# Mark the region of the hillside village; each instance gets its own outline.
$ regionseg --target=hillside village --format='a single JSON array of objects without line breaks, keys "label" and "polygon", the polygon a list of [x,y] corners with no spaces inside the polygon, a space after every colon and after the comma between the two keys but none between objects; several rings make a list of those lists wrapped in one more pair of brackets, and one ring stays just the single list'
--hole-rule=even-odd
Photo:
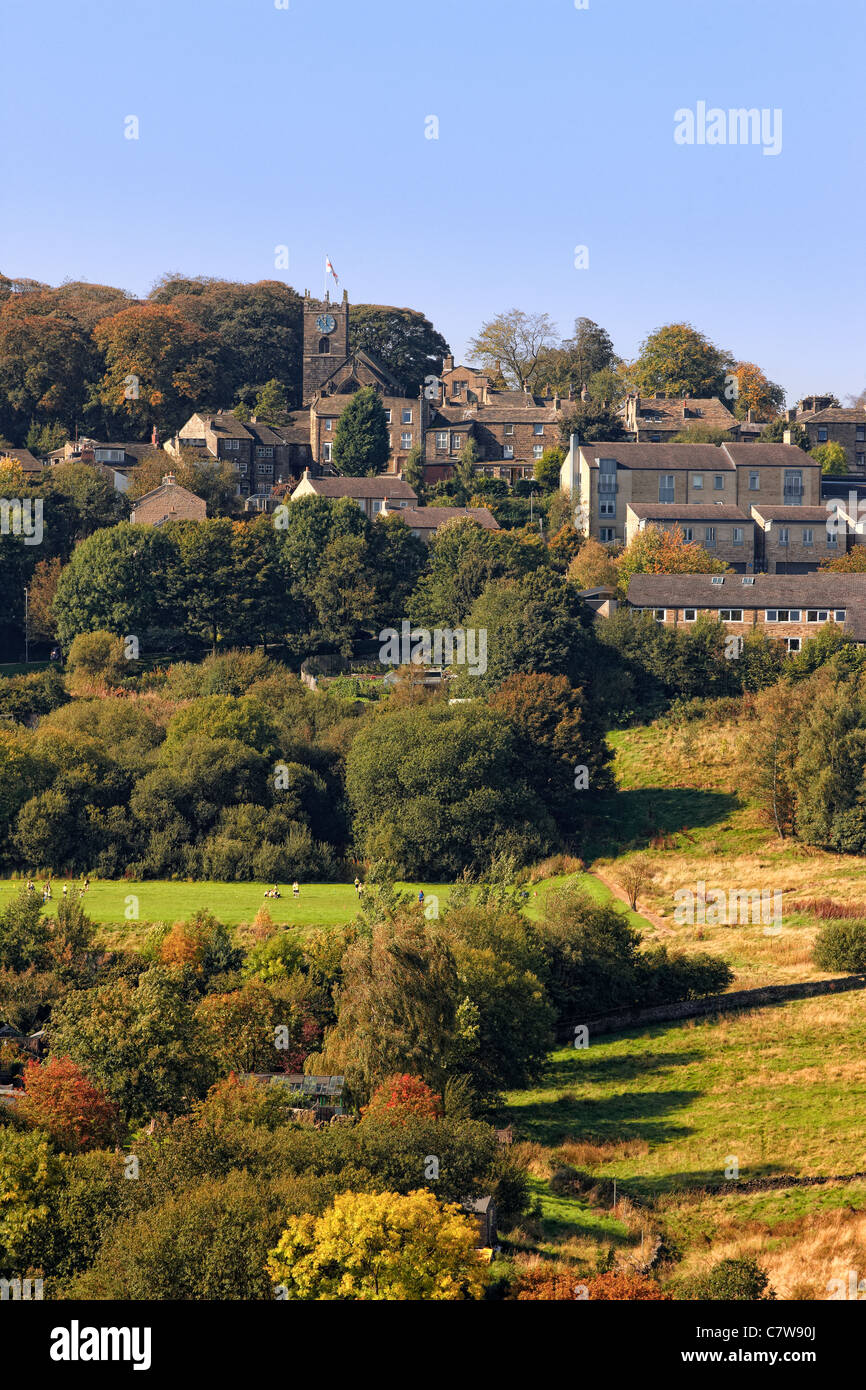
[{"label": "hillside village", "polygon": [[[461,364],[419,311],[359,305],[325,294],[166,277],[146,302],[103,287],[0,281],[0,583],[0,1179],[0,1295],[14,1299],[688,1301],[849,1298],[866,1230],[866,1164],[855,1097],[863,1069],[866,662],[866,559],[859,507],[866,494],[866,405],[813,394],[788,409],[782,389],[686,324],[663,325],[628,363],[591,319],[527,345],[527,315],[500,314],[480,328],[474,365]],[[3,333],[23,321],[38,346],[47,323],[93,348],[88,382],[67,382],[68,414],[33,396]],[[256,307],[258,331],[233,330],[239,304]],[[159,362],[182,339],[170,378]],[[683,379],[683,343],[699,364]]]}]

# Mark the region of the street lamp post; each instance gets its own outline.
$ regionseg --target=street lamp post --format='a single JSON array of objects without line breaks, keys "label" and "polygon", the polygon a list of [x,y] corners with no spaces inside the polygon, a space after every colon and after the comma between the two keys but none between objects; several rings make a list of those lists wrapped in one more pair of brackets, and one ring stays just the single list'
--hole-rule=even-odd
[{"label": "street lamp post", "polygon": [[25,585],[24,592],[24,603],[25,607],[24,622],[25,648],[25,665],[29,663],[29,589]]}]

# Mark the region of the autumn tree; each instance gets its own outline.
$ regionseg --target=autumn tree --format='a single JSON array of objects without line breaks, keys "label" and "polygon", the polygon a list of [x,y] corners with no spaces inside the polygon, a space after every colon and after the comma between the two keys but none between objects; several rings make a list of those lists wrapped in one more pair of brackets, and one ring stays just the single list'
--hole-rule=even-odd
[{"label": "autumn tree", "polygon": [[663,326],[648,336],[641,345],[639,356],[630,369],[637,389],[644,396],[668,395],[672,396],[723,397],[727,376],[732,372],[734,361],[730,353],[719,348],[689,323],[676,323]]},{"label": "autumn tree", "polygon": [[582,316],[575,319],[573,336],[564,340],[557,346],[546,347],[541,358],[537,380],[538,389],[558,392],[564,396],[570,389],[577,395],[600,373],[610,373],[612,381],[620,360],[615,353],[612,340],[607,331],[588,317]]},{"label": "autumn tree", "polygon": [[680,526],[666,527],[649,525],[636,534],[617,560],[616,565],[621,593],[626,593],[631,576],[638,573],[672,574],[679,573],[701,573],[722,574],[729,571],[729,565],[714,557],[702,546],[695,542],[686,542]]},{"label": "autumn tree", "polygon": [[733,413],[740,419],[746,419],[750,413],[756,420],[772,419],[779,414],[785,403],[785,389],[772,382],[756,364],[748,362],[738,362],[731,373],[736,380],[726,387],[726,399],[731,386],[735,387],[733,397]]},{"label": "autumn tree", "polygon": [[308,1214],[292,1218],[267,1263],[273,1282],[282,1285],[289,1300],[349,1299],[356,1301],[431,1301],[480,1299],[490,1276],[476,1254],[476,1225],[457,1204],[441,1205],[433,1193],[420,1188],[403,1196],[395,1192],[340,1194],[321,1216]]},{"label": "autumn tree", "polygon": [[442,1098],[422,1078],[403,1072],[387,1078],[374,1091],[367,1106],[363,1108],[363,1115],[381,1118],[394,1123],[404,1123],[409,1116],[436,1119],[442,1114]]},{"label": "autumn tree", "polygon": [[546,313],[528,313],[515,308],[484,323],[476,336],[469,344],[470,353],[483,366],[493,368],[500,366],[509,385],[515,389],[531,391],[538,382],[540,363],[546,349],[552,346],[556,339],[555,326]]},{"label": "autumn tree", "polygon": [[24,1071],[25,1088],[22,1109],[24,1116],[31,1124],[45,1130],[62,1150],[73,1153],[92,1148],[106,1148],[117,1140],[120,1130],[119,1109],[102,1089],[93,1083],[85,1071],[67,1056],[53,1054],[45,1063],[29,1062]]},{"label": "autumn tree", "polygon": [[105,360],[105,370],[93,392],[92,401],[103,409],[109,421],[132,437],[148,434],[155,425],[161,433],[174,431],[201,402],[211,399],[220,385],[219,372],[220,339],[191,323],[174,307],[148,304],[129,308],[99,322],[93,336]]},{"label": "autumn tree", "polygon": [[609,546],[589,536],[582,544],[577,554],[571,562],[567,572],[568,580],[581,590],[607,585],[616,588],[620,579],[615,558]]}]

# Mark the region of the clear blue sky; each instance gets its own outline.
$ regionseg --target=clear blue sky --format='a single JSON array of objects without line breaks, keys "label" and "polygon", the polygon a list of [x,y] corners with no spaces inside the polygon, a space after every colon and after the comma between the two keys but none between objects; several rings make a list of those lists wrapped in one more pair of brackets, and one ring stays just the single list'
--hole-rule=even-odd
[{"label": "clear blue sky", "polygon": [[[166,270],[239,279],[281,278],[320,294],[326,252],[354,301],[410,305],[426,312],[460,355],[482,320],[512,306],[549,312],[564,333],[581,313],[605,325],[622,355],[633,356],[647,331],[684,318],[786,387],[790,404],[807,390],[853,392],[866,386],[864,231],[865,217],[864,0],[590,0],[586,11],[565,0],[290,0],[286,11],[269,0],[0,0],[0,50],[4,58],[0,167],[3,208],[0,271],[57,283],[68,277],[114,283],[141,294]],[[700,102],[719,107],[782,108],[783,148],[775,158],[754,147],[674,144],[674,111]],[[274,246],[289,246],[290,270],[274,271]],[[574,269],[575,245],[589,246],[589,270]],[[124,118],[140,120],[139,140],[124,139]],[[439,117],[439,140],[424,139],[428,115]]]}]

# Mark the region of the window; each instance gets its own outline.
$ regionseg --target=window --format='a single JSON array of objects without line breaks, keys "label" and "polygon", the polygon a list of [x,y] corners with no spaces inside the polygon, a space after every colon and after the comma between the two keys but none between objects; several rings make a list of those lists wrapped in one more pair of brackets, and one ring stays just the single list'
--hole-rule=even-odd
[{"label": "window", "polygon": [[801,610],[797,609],[767,609],[765,612],[765,620],[767,623],[776,622],[799,622],[801,619]]},{"label": "window", "polygon": [[613,500],[599,500],[599,514],[603,517],[616,517],[616,502],[614,498]]},{"label": "window", "polygon": [[694,537],[693,528],[691,527],[682,527],[683,540],[687,543],[693,542]]},{"label": "window", "polygon": [[783,486],[784,492],[783,500],[786,505],[800,505],[802,501],[803,485],[801,470],[792,470],[786,469],[784,473],[784,482]]},{"label": "window", "polygon": [[272,459],[274,451],[272,446],[256,446],[256,458]]},{"label": "window", "polygon": [[866,425],[856,425],[855,442],[866,442]]},{"label": "window", "polygon": [[401,449],[408,450],[412,449],[413,436],[412,431],[401,432]]},{"label": "window", "polygon": [[693,478],[693,488],[697,490],[703,489],[703,474],[696,474]]},{"label": "window", "polygon": [[828,529],[827,534],[827,546],[831,548],[836,548],[838,545],[838,537],[836,532]]},{"label": "window", "polygon": [[858,469],[862,470],[866,465],[866,453],[858,451],[856,454],[856,464]]},{"label": "window", "polygon": [[401,424],[411,424],[412,422],[413,413],[411,408],[401,408]]},{"label": "window", "polygon": [[272,476],[274,467],[272,463],[260,463],[257,468],[258,473],[263,476]]},{"label": "window", "polygon": [[815,610],[806,610],[806,623],[823,623],[827,622],[829,618],[829,614],[828,610]]},{"label": "window", "polygon": [[330,341],[328,337],[323,337],[319,339],[318,351],[320,355],[326,355],[330,353]]},{"label": "window", "polygon": [[385,408],[386,423],[390,425],[392,422],[392,412],[390,408]]},{"label": "window", "polygon": [[650,442],[656,443],[661,442],[661,438],[660,434],[656,433],[655,434],[651,434],[650,438]]},{"label": "window", "polygon": [[505,444],[503,447],[503,459],[513,459],[514,453],[513,445],[509,444]]},{"label": "window", "polygon": [[456,396],[461,394],[467,386],[467,379],[461,379],[459,380],[452,380],[452,396]]},{"label": "window", "polygon": [[659,480],[659,502],[674,502],[674,475],[660,475]]},{"label": "window", "polygon": [[754,586],[755,582],[754,576],[743,576],[742,581],[743,586]]},{"label": "window", "polygon": [[758,472],[749,472],[749,490],[755,491],[759,490],[760,484],[760,476]]},{"label": "window", "polygon": [[447,450],[448,446],[449,436],[447,431],[438,431],[436,434],[436,449]]},{"label": "window", "polygon": [[542,445],[534,445],[533,448],[533,455],[534,459],[541,459],[543,455],[544,450]]},{"label": "window", "polygon": [[842,610],[836,609],[838,610],[834,610],[835,614],[835,621],[844,623],[846,619],[846,609],[840,609]]},{"label": "window", "polygon": [[799,637],[790,637],[786,639],[786,645],[788,653],[800,652],[801,640]]},{"label": "window", "polygon": [[331,462],[332,454],[332,444],[328,442],[323,443],[323,462]]},{"label": "window", "polygon": [[778,534],[778,542],[780,546],[788,547],[789,542],[789,527],[780,527]]},{"label": "window", "polygon": [[828,441],[828,431],[827,427],[818,427],[818,443],[824,443]]},{"label": "window", "polygon": [[599,535],[602,542],[611,542],[615,540],[615,528],[611,527],[600,527]]},{"label": "window", "polygon": [[507,436],[514,434],[514,423],[506,423],[504,426],[504,434]]},{"label": "window", "polygon": [[663,623],[666,617],[666,610],[663,608],[657,608],[648,610],[652,613],[656,621]]},{"label": "window", "polygon": [[711,579],[711,583],[716,586],[721,586],[724,582],[724,575],[714,575]]},{"label": "window", "polygon": [[724,486],[724,476],[717,473],[714,477],[714,490],[723,490]]},{"label": "window", "polygon": [[684,611],[684,622],[692,622],[696,621],[697,611],[695,608],[686,608]]},{"label": "window", "polygon": [[600,458],[599,463],[599,469],[598,484],[599,492],[617,492],[616,472],[617,468],[615,459]]},{"label": "window", "polygon": [[743,610],[740,608],[723,608],[718,610],[718,615],[721,620],[727,622],[743,622]]},{"label": "window", "polygon": [[451,446],[452,450],[461,449],[462,437],[459,433],[453,433],[451,436]]},{"label": "window", "polygon": [[705,529],[705,540],[704,542],[706,546],[715,546],[716,540],[716,528],[713,526],[707,526]]},{"label": "window", "polygon": [[813,528],[809,527],[804,527],[802,533],[802,541],[805,546],[810,546],[814,544]]},{"label": "window", "polygon": [[744,545],[744,530],[742,527],[734,526],[732,533],[732,543],[735,545]]},{"label": "window", "polygon": [[539,422],[535,422],[533,426],[533,431],[535,436],[540,436],[544,434],[544,428],[543,423]]}]

